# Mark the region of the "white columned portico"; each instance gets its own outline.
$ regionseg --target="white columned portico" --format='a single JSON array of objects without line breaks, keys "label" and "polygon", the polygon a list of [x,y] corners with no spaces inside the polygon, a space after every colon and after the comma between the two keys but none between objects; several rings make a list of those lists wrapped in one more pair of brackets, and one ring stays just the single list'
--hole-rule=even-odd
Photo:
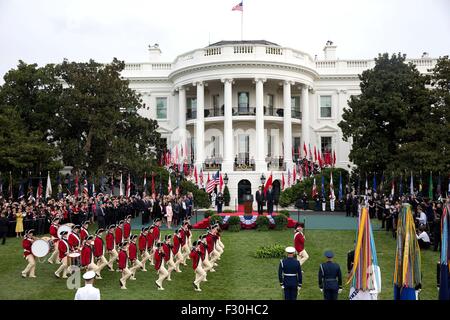
[{"label": "white columned portico", "polygon": [[[186,96],[186,92],[185,87],[181,86],[178,88],[179,98],[178,119],[179,125],[178,124],[179,130],[179,136],[181,145],[183,149],[184,150],[186,147]],[[187,154],[187,150],[184,151]]]},{"label": "white columned portico", "polygon": [[255,168],[257,172],[261,171],[263,172],[267,170],[267,165],[266,165],[264,152],[265,148],[264,125],[264,83],[267,79],[255,78],[256,89],[255,87],[256,95],[256,142],[256,147]]},{"label": "white columned portico", "polygon": [[309,150],[309,144],[311,143],[310,139],[309,130],[310,122],[309,124],[310,119],[309,112],[309,89],[307,85],[303,85],[301,91],[301,98],[302,112],[301,116],[302,124],[301,122],[302,130],[301,138],[302,140],[302,151],[303,149],[303,145],[306,145],[307,150]]},{"label": "white columned portico", "polygon": [[232,112],[232,89],[233,79],[224,79],[220,80],[224,83],[224,135],[223,144],[224,154],[222,166],[222,172],[230,172],[234,170],[234,159],[233,155],[234,149],[233,125]]},{"label": "white columned portico", "polygon": [[196,128],[196,154],[195,165],[197,166],[197,170],[202,169],[205,157],[204,156],[204,130],[205,132],[204,125],[204,83],[201,81],[192,83],[197,89],[197,105]]},{"label": "white columned portico", "polygon": [[284,161],[286,164],[286,170],[292,170],[293,165],[292,158],[292,132],[291,109],[291,85],[294,83],[291,81],[283,81],[283,96],[284,118],[284,127],[283,129],[284,133],[283,137],[284,149]]}]

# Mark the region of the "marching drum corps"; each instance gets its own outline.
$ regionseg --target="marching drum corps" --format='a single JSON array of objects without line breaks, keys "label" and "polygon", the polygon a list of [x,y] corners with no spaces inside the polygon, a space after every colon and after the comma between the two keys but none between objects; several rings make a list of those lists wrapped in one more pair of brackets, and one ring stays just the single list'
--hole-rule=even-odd
[{"label": "marching drum corps", "polygon": [[214,272],[224,251],[224,246],[220,238],[220,226],[216,224],[209,227],[207,233],[199,236],[198,240],[192,242],[192,228],[189,215],[173,234],[167,234],[161,239],[161,219],[156,218],[151,226],[142,228],[138,236],[131,233],[131,216],[127,216],[125,220],[118,221],[118,225],[112,224],[106,229],[100,228],[92,235],[88,231],[90,221],[84,221],[80,225],[70,224],[61,225],[58,217],[54,218],[50,227],[50,237],[38,239],[33,236],[34,229],[26,231],[22,243],[24,257],[28,263],[26,267],[22,272],[22,277],[35,278],[36,258],[43,258],[50,254],[47,263],[59,265],[54,274],[56,278],[66,278],[73,273],[73,267],[77,267],[82,270],[95,272],[95,279],[102,279],[101,272],[107,265],[110,272],[115,270],[115,264],[117,272],[121,272],[119,283],[121,289],[126,289],[127,280],[136,280],[138,271],[147,272],[146,264],[153,266],[158,277],[155,282],[157,290],[165,290],[163,286],[164,281],[172,281],[172,272],[181,273],[180,265],[187,266],[186,260],[191,260],[194,273],[193,287],[195,291],[201,291],[200,284],[207,281],[207,272]]}]

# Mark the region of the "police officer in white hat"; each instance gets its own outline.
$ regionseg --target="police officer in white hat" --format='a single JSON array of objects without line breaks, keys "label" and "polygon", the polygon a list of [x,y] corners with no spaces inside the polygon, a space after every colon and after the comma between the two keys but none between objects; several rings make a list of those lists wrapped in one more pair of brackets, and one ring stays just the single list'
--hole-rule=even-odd
[{"label": "police officer in white hat", "polygon": [[302,274],[300,262],[294,257],[296,251],[294,247],[288,247],[284,250],[287,252],[288,257],[280,261],[279,268],[278,272],[279,280],[281,287],[284,291],[285,300],[297,300],[298,291],[300,291],[302,286]]},{"label": "police officer in white hat", "polygon": [[97,288],[93,287],[94,280],[96,275],[94,271],[87,271],[83,276],[84,281],[85,279],[85,286],[78,289],[75,295],[75,299],[73,300],[100,300],[100,290]]}]

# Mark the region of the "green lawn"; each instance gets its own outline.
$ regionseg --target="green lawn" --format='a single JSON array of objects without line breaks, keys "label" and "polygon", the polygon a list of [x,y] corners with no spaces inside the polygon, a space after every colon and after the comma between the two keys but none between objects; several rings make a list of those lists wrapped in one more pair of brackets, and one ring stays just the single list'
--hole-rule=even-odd
[{"label": "green lawn", "polygon": [[[188,267],[182,267],[183,272],[172,274],[172,282],[164,282],[165,291],[158,291],[154,283],[156,276],[155,270],[148,267],[149,272],[138,272],[136,281],[127,281],[127,290],[119,290],[119,272],[102,271],[103,280],[97,280],[95,285],[101,290],[102,299],[211,299],[215,300],[226,299],[282,299],[282,293],[278,283],[277,274],[279,259],[258,259],[253,257],[255,251],[259,246],[277,243],[284,245],[292,245],[293,230],[275,231],[260,232],[256,231],[224,232],[222,238],[225,245],[225,250],[216,273],[208,273],[208,281],[202,284],[203,292],[194,292],[192,285],[194,274],[189,260]],[[65,280],[55,278],[53,274],[57,267],[46,262],[37,264],[36,272],[37,278],[22,278],[20,273],[26,264],[22,256],[22,251],[19,239],[8,237],[6,245],[0,247],[0,299],[73,299],[74,291],[66,288]],[[323,260],[323,252],[327,249],[333,250],[344,274],[346,273],[346,253],[352,247],[356,231],[306,230],[306,248],[311,258],[304,264],[304,274],[303,287],[299,299],[321,299],[322,297],[317,285],[317,273],[319,265]],[[382,275],[382,288],[381,299],[392,299],[392,277],[394,262],[395,242],[390,233],[383,231],[375,231],[375,238]],[[426,251],[422,256],[423,288],[420,299],[437,299],[435,265],[438,259],[438,252]],[[347,299],[349,288],[346,284],[340,298]]]}]

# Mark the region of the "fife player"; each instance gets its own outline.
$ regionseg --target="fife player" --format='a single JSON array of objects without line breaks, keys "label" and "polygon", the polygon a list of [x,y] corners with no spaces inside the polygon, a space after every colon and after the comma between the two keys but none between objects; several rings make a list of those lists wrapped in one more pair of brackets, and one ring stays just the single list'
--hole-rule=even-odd
[{"label": "fife player", "polygon": [[36,263],[35,260],[35,256],[33,255],[31,249],[33,241],[34,243],[33,234],[34,231],[35,230],[31,229],[26,232],[25,231],[23,242],[22,240],[23,254],[24,258],[26,259],[28,263],[25,269],[21,273],[23,278],[26,278],[27,276],[31,278],[36,278],[35,273],[35,267]]}]

